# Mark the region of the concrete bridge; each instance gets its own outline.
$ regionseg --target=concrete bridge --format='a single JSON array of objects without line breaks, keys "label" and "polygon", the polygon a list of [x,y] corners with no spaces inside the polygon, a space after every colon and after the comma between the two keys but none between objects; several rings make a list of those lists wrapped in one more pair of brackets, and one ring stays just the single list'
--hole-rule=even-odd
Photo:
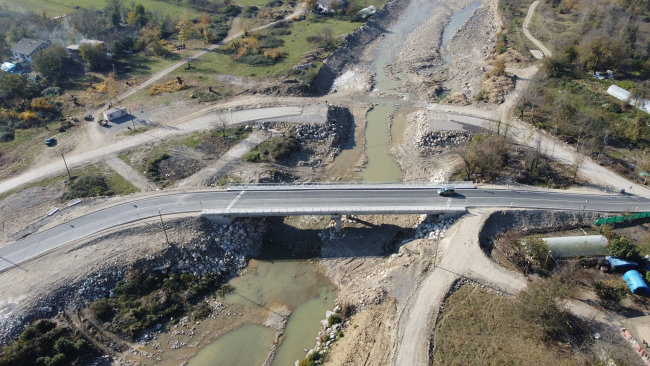
[{"label": "concrete bridge", "polygon": [[[186,214],[203,214],[206,218],[214,220],[229,220],[236,217],[301,215],[331,215],[335,220],[344,214],[433,214],[456,215],[464,212],[466,208],[492,207],[604,212],[611,213],[650,211],[650,200],[633,195],[569,193],[565,191],[551,190],[477,188],[472,189],[467,181],[441,184],[423,183],[399,183],[364,185],[360,184],[323,184],[232,186],[226,191],[218,190],[164,194],[132,200],[82,215],[65,223],[31,235],[6,247],[0,249],[0,272],[67,244],[118,226],[161,215]],[[454,197],[442,197],[437,194],[437,188],[451,185],[458,187]],[[74,206],[61,209],[56,215],[79,209]]]}]

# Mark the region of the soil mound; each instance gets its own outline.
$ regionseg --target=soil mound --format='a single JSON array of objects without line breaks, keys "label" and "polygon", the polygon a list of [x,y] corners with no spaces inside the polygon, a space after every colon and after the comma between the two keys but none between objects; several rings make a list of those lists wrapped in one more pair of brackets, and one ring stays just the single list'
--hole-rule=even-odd
[{"label": "soil mound", "polygon": [[469,101],[466,95],[460,92],[456,92],[448,95],[441,103],[441,104],[450,105],[459,105],[464,106],[469,104]]}]

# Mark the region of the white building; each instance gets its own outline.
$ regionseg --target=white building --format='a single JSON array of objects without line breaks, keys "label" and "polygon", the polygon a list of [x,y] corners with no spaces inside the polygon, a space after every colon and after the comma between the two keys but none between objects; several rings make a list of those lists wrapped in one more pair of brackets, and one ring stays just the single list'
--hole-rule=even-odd
[{"label": "white building", "polygon": [[50,40],[35,40],[26,38],[22,38],[18,43],[11,48],[11,51],[15,59],[23,59],[31,64],[33,61],[33,57],[38,51],[42,50],[51,46]]},{"label": "white building", "polygon": [[116,119],[127,115],[127,110],[123,107],[117,107],[110,109],[103,112],[104,119],[108,121],[111,121]]},{"label": "white building", "polygon": [[643,111],[650,114],[650,101],[646,99],[640,101],[634,98],[631,98],[631,93],[628,91],[615,85],[612,85],[608,88],[607,93],[622,101],[629,101],[630,104]]}]

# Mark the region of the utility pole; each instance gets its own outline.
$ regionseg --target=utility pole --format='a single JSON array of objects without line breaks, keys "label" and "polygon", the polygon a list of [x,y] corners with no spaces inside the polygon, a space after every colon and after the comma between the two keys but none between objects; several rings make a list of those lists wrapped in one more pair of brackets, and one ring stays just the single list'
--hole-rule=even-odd
[{"label": "utility pole", "polygon": [[164,227],[164,222],[162,218],[161,212],[161,208],[159,208],[159,216],[161,221],[161,225],[165,234],[167,244],[170,245],[168,237],[165,226]]},{"label": "utility pole", "polygon": [[66,167],[67,172],[69,176],[70,181],[72,178],[68,167],[64,157],[63,152],[61,152],[61,155],[63,160]]}]

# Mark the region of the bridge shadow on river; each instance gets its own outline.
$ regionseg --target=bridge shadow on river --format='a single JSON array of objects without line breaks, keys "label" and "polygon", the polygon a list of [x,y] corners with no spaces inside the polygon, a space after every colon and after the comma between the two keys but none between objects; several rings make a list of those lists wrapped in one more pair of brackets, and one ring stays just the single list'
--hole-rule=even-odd
[{"label": "bridge shadow on river", "polygon": [[334,233],[333,229],[323,230],[330,222],[329,217],[314,218],[313,216],[305,217],[296,216],[288,218],[267,218],[268,229],[264,239],[262,251],[256,259],[263,260],[287,260],[321,258],[362,257],[377,257],[388,256],[398,251],[402,242],[414,236],[415,229],[401,227],[394,224],[386,224],[376,225],[360,219],[356,219],[348,222],[341,233]]}]

